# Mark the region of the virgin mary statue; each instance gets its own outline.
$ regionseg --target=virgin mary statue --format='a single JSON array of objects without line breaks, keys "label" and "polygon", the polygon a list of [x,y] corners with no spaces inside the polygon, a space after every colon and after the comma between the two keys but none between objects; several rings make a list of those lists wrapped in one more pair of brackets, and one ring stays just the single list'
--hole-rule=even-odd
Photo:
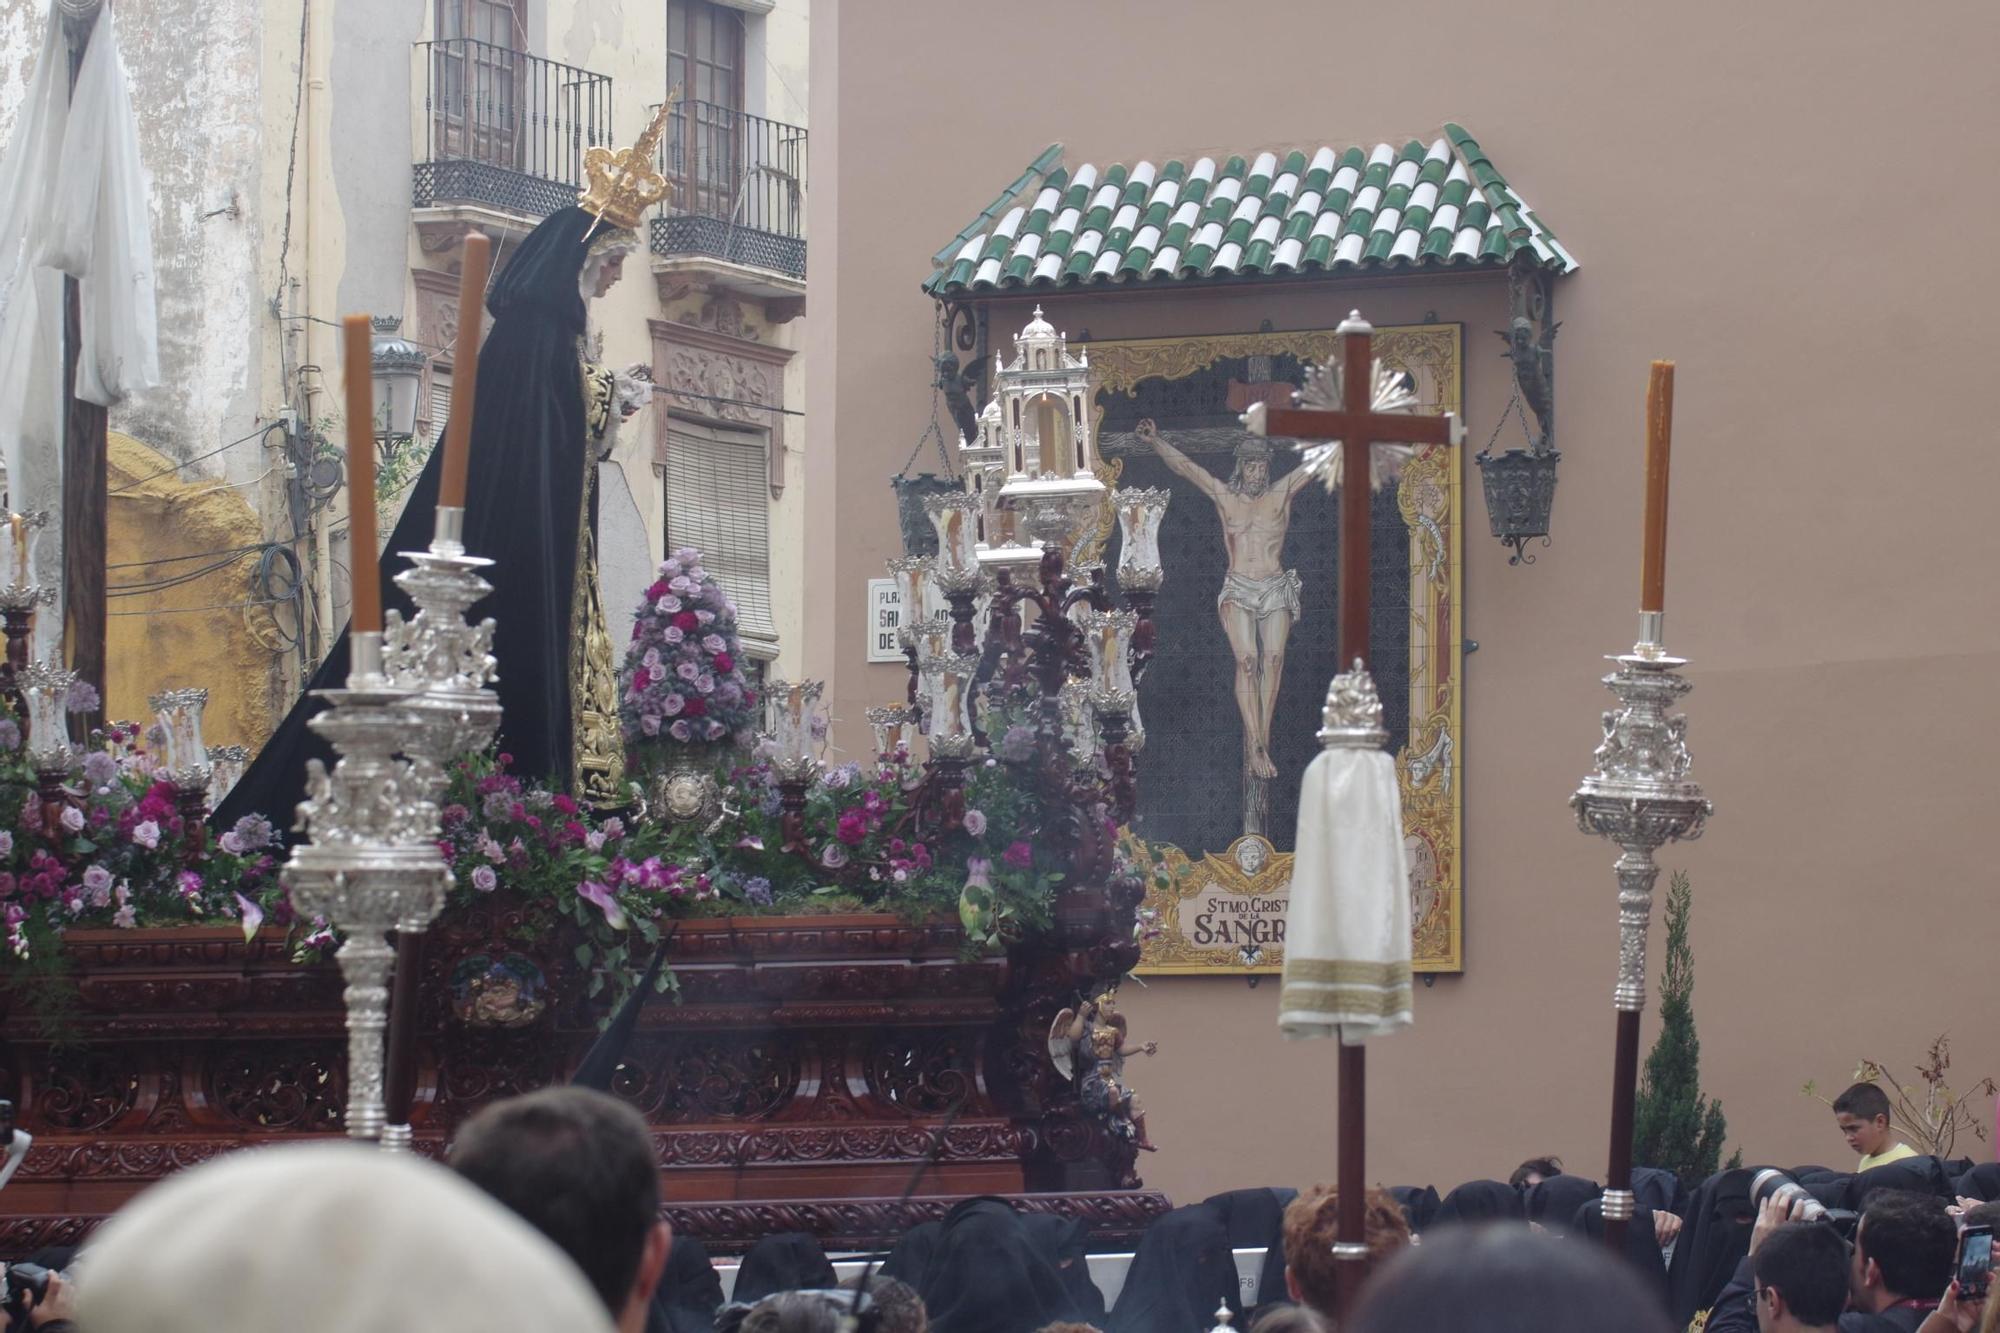
[{"label": "virgin mary statue", "polygon": [[[512,771],[602,806],[623,803],[624,786],[614,658],[600,598],[596,553],[596,474],[619,414],[614,373],[585,361],[586,302],[610,289],[637,240],[619,213],[569,207],[549,217],[518,246],[490,288],[486,305],[494,319],[479,358],[464,531],[465,549],[496,562],[485,574],[496,589],[472,614],[495,617],[502,750],[512,756]],[[211,818],[221,828],[253,812],[289,829],[303,792],[308,758],[332,759],[330,748],[305,723],[320,705],[310,691],[343,685],[350,661],[345,630],[297,703]],[[434,450],[409,497],[382,559],[385,606],[415,611],[391,580],[409,564],[400,553],[425,550],[430,541],[442,464],[442,449]]]}]

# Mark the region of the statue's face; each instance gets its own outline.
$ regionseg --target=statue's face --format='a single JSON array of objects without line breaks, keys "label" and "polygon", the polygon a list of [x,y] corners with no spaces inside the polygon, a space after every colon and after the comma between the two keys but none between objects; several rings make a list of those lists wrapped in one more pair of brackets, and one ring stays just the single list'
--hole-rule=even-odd
[{"label": "statue's face", "polygon": [[1247,457],[1238,461],[1233,489],[1252,496],[1262,495],[1269,488],[1270,472],[1268,459]]},{"label": "statue's face", "polygon": [[621,251],[613,254],[598,266],[592,297],[603,297],[621,279],[625,254]]}]

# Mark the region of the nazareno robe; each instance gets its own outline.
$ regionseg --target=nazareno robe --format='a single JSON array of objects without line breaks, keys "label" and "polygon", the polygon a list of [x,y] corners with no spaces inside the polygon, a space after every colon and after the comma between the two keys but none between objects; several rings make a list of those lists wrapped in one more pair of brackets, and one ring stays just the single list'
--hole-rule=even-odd
[{"label": "nazareno robe", "polygon": [[[486,299],[494,322],[479,355],[464,532],[466,551],[496,562],[483,573],[496,591],[471,609],[473,618],[495,617],[501,750],[513,756],[512,771],[568,791],[576,777],[574,715],[581,690],[575,662],[580,591],[594,597],[596,571],[586,568],[595,522],[595,455],[591,440],[604,429],[603,413],[593,422],[581,349],[587,315],[579,283],[588,253],[592,215],[571,206],[547,218],[507,259]],[[332,748],[305,724],[322,705],[312,691],[344,686],[349,669],[348,632],[344,629],[300,698],[211,818],[222,829],[248,814],[261,814],[282,831],[292,828],[311,757],[332,763]],[[411,492],[382,559],[384,605],[411,617],[415,609],[391,580],[410,565],[401,553],[429,548],[444,451],[435,448]]]}]

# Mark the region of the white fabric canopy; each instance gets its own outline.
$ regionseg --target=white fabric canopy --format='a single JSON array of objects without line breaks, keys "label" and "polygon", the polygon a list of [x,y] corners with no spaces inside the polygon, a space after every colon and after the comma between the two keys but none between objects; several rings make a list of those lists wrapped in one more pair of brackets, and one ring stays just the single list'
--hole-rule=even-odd
[{"label": "white fabric canopy", "polygon": [[1284,1036],[1298,1038],[1339,1036],[1349,1044],[1408,1026],[1413,1020],[1411,993],[1411,922],[1407,862],[1394,760],[1376,748],[1331,748],[1312,760],[1303,781],[1287,922],[1279,1023]]},{"label": "white fabric canopy", "polygon": [[140,158],[127,76],[117,45],[114,14],[107,6],[98,16],[72,92],[68,81],[69,54],[61,20],[50,12],[39,59],[10,140],[0,158],[0,446],[13,508],[59,511],[61,490],[63,274],[80,281],[82,352],[76,392],[83,400],[108,407],[160,382],[153,262],[148,213],[148,185]]}]

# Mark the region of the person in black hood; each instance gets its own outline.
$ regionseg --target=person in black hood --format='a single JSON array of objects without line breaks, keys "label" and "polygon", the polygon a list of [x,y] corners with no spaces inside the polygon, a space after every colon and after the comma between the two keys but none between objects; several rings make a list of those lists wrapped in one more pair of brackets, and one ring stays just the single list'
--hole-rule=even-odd
[{"label": "person in black hood", "polygon": [[[1667,1300],[1667,1269],[1657,1238],[1653,1210],[1643,1205],[1635,1205],[1635,1212],[1626,1229],[1623,1253],[1644,1281],[1648,1291],[1654,1295],[1658,1307],[1664,1314]],[[1606,1231],[1601,1198],[1593,1198],[1581,1205],[1573,1216],[1570,1226],[1571,1239],[1603,1245]]]},{"label": "person in black hood", "polygon": [[922,1292],[926,1275],[936,1254],[942,1232],[942,1221],[925,1221],[911,1228],[895,1244],[879,1269],[882,1276],[897,1279]]},{"label": "person in black hood", "polygon": [[1213,1196],[1202,1202],[1217,1211],[1227,1231],[1231,1249],[1265,1249],[1266,1255],[1256,1295],[1256,1306],[1287,1300],[1283,1243],[1285,1210],[1298,1196],[1298,1190],[1282,1187],[1233,1191]]},{"label": "person in black hood", "polygon": [[1033,1333],[1045,1324],[1069,1318],[1070,1298],[1060,1273],[1037,1246],[1020,1214],[1004,1200],[979,1196],[956,1204],[940,1225],[937,1248],[919,1289],[934,1333]]},{"label": "person in black hood", "polygon": [[1031,1243],[1042,1257],[1056,1268],[1069,1299],[1067,1319],[1100,1324],[1107,1314],[1103,1294],[1093,1281],[1088,1263],[1086,1243],[1090,1229],[1089,1222],[1054,1215],[1029,1213],[1022,1216],[1023,1225]]},{"label": "person in black hood", "polygon": [[1751,1169],[1733,1168],[1709,1177],[1692,1195],[1669,1269],[1670,1314],[1677,1327],[1685,1327],[1700,1312],[1709,1310],[1747,1252],[1756,1211],[1750,1200]]},{"label": "person in black hood", "polygon": [[1989,1162],[1975,1165],[1958,1177],[1954,1186],[1955,1194],[1960,1197],[1966,1197],[1988,1202],[2000,1200],[2000,1162]]},{"label": "person in black hood", "polygon": [[[483,574],[496,589],[472,614],[495,617],[502,749],[513,756],[512,772],[568,791],[577,774],[571,652],[585,619],[602,630],[595,575],[595,483],[598,454],[611,418],[610,372],[584,366],[580,351],[586,328],[586,298],[607,289],[637,238],[608,224],[590,235],[595,218],[571,206],[549,216],[507,257],[486,298],[494,322],[480,352],[462,542],[469,553],[495,561]],[[330,745],[305,725],[321,705],[310,691],[343,686],[349,670],[349,636],[344,628],[297,702],[211,817],[211,826],[225,830],[245,815],[260,814],[279,830],[291,830],[311,757],[332,763]],[[414,484],[381,562],[384,605],[411,616],[413,607],[391,580],[408,566],[399,553],[429,548],[439,494],[443,449],[438,448]]]},{"label": "person in black hood", "polygon": [[721,1281],[704,1246],[694,1238],[676,1234],[665,1271],[654,1294],[652,1311],[647,1328],[649,1333],[713,1333],[715,1315],[724,1303]]},{"label": "person in black hood", "polygon": [[830,1289],[837,1286],[837,1275],[817,1239],[806,1233],[790,1232],[766,1237],[754,1244],[745,1255],[739,1268],[732,1296],[733,1303],[751,1305],[766,1296],[786,1292]]},{"label": "person in black hood", "polygon": [[1601,1196],[1602,1191],[1596,1182],[1572,1175],[1566,1174],[1546,1178],[1527,1191],[1524,1200],[1525,1214],[1528,1220],[1555,1234],[1567,1233],[1582,1207]]},{"label": "person in black hood", "polygon": [[1241,1316],[1240,1290],[1226,1227],[1216,1209],[1206,1203],[1178,1208],[1155,1220],[1143,1235],[1110,1318],[1110,1333],[1204,1333],[1213,1326],[1215,1311],[1225,1303],[1233,1315]]},{"label": "person in black hood", "polygon": [[1521,1193],[1503,1182],[1492,1180],[1481,1180],[1460,1185],[1445,1196],[1432,1223],[1432,1229],[1441,1229],[1455,1224],[1522,1220],[1525,1215],[1524,1203]]},{"label": "person in black hood", "polygon": [[1421,1187],[1409,1186],[1390,1187],[1389,1193],[1402,1209],[1413,1233],[1420,1235],[1433,1224],[1443,1203],[1434,1186]]}]

